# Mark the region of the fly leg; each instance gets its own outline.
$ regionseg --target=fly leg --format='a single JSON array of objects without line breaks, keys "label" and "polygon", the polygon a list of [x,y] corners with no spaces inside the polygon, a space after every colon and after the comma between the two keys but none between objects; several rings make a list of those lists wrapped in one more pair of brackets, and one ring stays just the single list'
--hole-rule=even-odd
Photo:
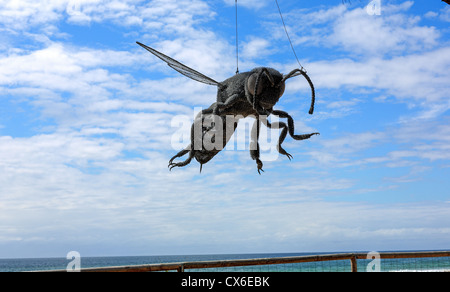
[{"label": "fly leg", "polygon": [[[189,164],[194,156],[194,151],[190,150],[189,153],[189,157],[184,162],[174,163],[173,162],[169,164],[170,170],[171,170],[175,167],[183,167]],[[184,152],[184,151],[185,150],[181,151]]]},{"label": "fly leg", "polygon": [[266,119],[262,120],[265,126],[272,129],[282,129],[279,139],[277,147],[278,152],[283,155],[287,156],[290,161],[293,157],[293,156],[285,151],[285,150],[281,145],[286,137],[287,135],[288,130],[288,126],[283,122],[276,122],[272,124]]},{"label": "fly leg", "polygon": [[257,118],[253,125],[251,133],[250,153],[252,160],[256,160],[258,173],[261,175],[261,171],[265,171],[262,169],[263,165],[262,161],[260,159],[260,151],[259,140],[260,126],[260,122],[258,118]]},{"label": "fly leg", "polygon": [[191,145],[189,145],[186,149],[182,150],[177,154],[174,156],[169,160],[169,164],[168,167],[170,167],[171,170],[172,168],[176,166],[174,165],[177,163],[173,163],[173,160],[179,157],[181,157],[190,152],[191,150]]},{"label": "fly leg", "polygon": [[[196,145],[195,141],[196,137],[197,139],[202,137],[202,130],[201,132],[203,121],[203,114],[208,114],[212,113],[212,105],[210,108],[203,110],[198,114],[191,127],[191,144],[183,150],[182,150],[170,159],[168,167],[169,167],[171,171],[174,167],[183,167],[189,164],[193,158],[194,158],[196,149],[193,147]],[[181,157],[189,153],[188,157],[185,161],[177,163],[172,162],[176,159],[176,158]],[[197,129],[198,127],[197,132],[199,131],[199,128],[201,133],[196,133],[196,127]],[[196,135],[201,135],[197,138]],[[198,126],[199,122],[201,124]]]},{"label": "fly leg", "polygon": [[212,108],[213,112],[213,114],[218,115],[223,115],[225,114],[224,111],[229,108],[231,107],[239,101],[239,95],[237,94],[235,94],[227,98],[225,102],[222,102],[218,101],[211,106],[210,109]]},{"label": "fly leg", "polygon": [[320,135],[320,133],[303,134],[297,135],[294,134],[294,121],[292,117],[287,113],[283,111],[277,110],[275,110],[271,113],[282,118],[287,118],[288,120],[288,128],[290,136],[295,140],[303,140],[308,139],[314,135]]},{"label": "fly leg", "polygon": [[[193,158],[195,154],[195,150],[193,149],[192,148],[191,143],[187,148],[181,151],[173,157],[170,159],[168,167],[169,167],[171,171],[174,167],[183,167],[189,164]],[[184,161],[183,162],[175,163],[173,161],[175,158],[184,156],[184,155],[188,153],[189,153],[189,157]]]},{"label": "fly leg", "polygon": [[294,134],[294,121],[292,117],[284,111],[275,110],[271,113],[282,118],[288,118],[288,124],[281,122],[277,122],[272,124],[265,119],[264,122],[267,127],[277,129],[282,129],[279,139],[277,147],[279,153],[285,155],[291,160],[293,157],[291,154],[287,153],[281,145],[286,137],[289,131],[290,136],[295,140],[303,140],[308,139],[314,135],[320,135],[320,133],[303,134],[297,135]]}]

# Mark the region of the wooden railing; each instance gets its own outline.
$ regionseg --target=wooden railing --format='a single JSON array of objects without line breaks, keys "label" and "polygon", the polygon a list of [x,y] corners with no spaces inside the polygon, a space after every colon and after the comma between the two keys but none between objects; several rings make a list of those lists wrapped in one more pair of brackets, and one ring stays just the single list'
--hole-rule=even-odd
[{"label": "wooden railing", "polygon": [[[351,272],[357,272],[357,260],[362,259],[368,259],[368,253],[344,253],[340,254],[331,254],[313,255],[286,257],[272,258],[245,259],[208,261],[188,262],[166,263],[141,265],[109,267],[89,268],[81,269],[81,272],[142,272],[165,271],[174,271],[183,272],[187,270],[194,269],[224,268],[231,267],[254,266],[268,265],[287,264],[330,261],[345,260],[350,260]],[[377,253],[380,259],[420,258],[445,257],[450,257],[450,251],[429,251],[425,252],[387,252]],[[66,272],[66,270],[54,270],[49,272]]]}]

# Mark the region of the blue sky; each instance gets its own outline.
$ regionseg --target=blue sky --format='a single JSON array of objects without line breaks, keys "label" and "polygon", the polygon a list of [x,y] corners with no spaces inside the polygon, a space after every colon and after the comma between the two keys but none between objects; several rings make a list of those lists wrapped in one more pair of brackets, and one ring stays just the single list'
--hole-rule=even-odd
[{"label": "blue sky", "polygon": [[[316,112],[309,116],[310,91],[306,81],[299,77],[288,79],[286,92],[276,107],[294,116],[297,133],[321,132],[307,141],[284,140],[284,147],[295,158],[265,156],[264,173],[259,176],[247,150],[234,149],[221,152],[199,172],[198,163],[168,172],[167,162],[179,149],[173,145],[185,131],[176,121],[191,121],[198,108],[205,108],[215,101],[216,88],[190,80],[169,68],[160,60],[135,44],[140,41],[219,81],[232,77],[236,70],[234,0],[107,1],[97,0],[11,1],[0,2],[0,257],[63,257],[73,249],[83,256],[301,252],[432,249],[448,249],[450,241],[450,122],[450,71],[450,6],[440,1],[381,1],[381,15],[367,13],[367,1],[279,1],[297,55],[316,86]],[[239,70],[244,72],[260,66],[272,67],[285,74],[298,67],[283,29],[275,2],[271,0],[240,0],[239,5]],[[273,150],[279,133],[274,129],[261,146]],[[244,122],[235,143],[245,145],[245,126]]]}]

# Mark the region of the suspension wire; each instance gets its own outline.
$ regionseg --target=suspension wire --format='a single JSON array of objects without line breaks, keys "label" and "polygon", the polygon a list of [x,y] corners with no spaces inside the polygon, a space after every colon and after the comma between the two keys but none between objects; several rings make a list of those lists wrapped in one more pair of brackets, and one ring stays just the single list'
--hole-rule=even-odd
[{"label": "suspension wire", "polygon": [[296,53],[292,42],[288,32],[286,26],[281,10],[279,5],[278,0],[275,0],[276,4],[278,8],[279,13],[284,27],[285,32],[289,41],[291,47],[295,57],[300,67],[300,70],[306,73],[306,71],[302,65],[301,64],[298,58]]},{"label": "suspension wire", "polygon": [[238,34],[238,9],[237,0],[235,0],[235,8],[236,26],[236,68],[237,66],[236,74],[239,74],[239,43]]}]

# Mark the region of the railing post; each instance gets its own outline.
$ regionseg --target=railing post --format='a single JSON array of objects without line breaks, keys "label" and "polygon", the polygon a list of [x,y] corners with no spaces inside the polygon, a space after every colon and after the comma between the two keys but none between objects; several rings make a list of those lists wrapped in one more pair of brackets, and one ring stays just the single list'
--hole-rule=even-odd
[{"label": "railing post", "polygon": [[350,260],[351,260],[351,272],[357,272],[357,257],[354,255],[353,255]]},{"label": "railing post", "polygon": [[182,263],[177,269],[178,272],[184,272],[184,266]]}]

